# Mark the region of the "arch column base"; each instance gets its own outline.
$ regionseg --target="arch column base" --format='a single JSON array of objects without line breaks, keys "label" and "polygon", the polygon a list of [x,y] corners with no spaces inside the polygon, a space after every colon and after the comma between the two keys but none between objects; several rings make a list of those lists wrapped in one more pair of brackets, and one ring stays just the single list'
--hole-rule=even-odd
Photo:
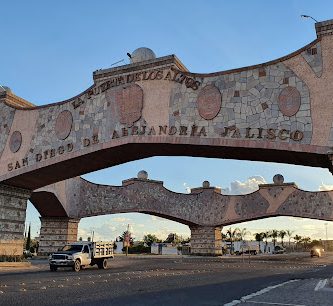
[{"label": "arch column base", "polygon": [[23,255],[25,222],[27,202],[31,194],[31,191],[23,189],[0,184],[0,255],[15,256],[19,256]]},{"label": "arch column base", "polygon": [[41,225],[38,255],[48,255],[51,253],[58,251],[58,249],[63,247],[65,244],[77,241],[78,225],[80,219],[69,218],[57,217],[40,217]]},{"label": "arch column base", "polygon": [[191,234],[191,255],[204,256],[222,256],[222,237],[221,233],[222,229],[222,226],[212,226],[214,227],[206,226],[190,226]]}]

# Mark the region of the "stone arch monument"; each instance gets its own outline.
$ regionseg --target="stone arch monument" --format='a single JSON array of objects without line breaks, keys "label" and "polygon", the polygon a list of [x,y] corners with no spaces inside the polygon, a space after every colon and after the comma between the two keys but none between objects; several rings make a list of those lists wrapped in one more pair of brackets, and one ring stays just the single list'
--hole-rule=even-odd
[{"label": "stone arch monument", "polygon": [[0,135],[0,241],[2,246],[21,251],[26,201],[33,190],[93,171],[141,158],[159,155],[182,155],[280,162],[328,168],[332,172],[333,120],[333,53],[333,20],[316,23],[317,39],[294,53],[263,64],[220,72],[205,74],[190,73],[175,55],[156,58],[154,53],[146,47],[133,53],[131,64],[93,72],[93,86],[69,100],[38,107],[16,95],[6,87],[0,87],[0,114],[1,118]]},{"label": "stone arch monument", "polygon": [[321,220],[333,220],[333,191],[321,192],[308,192],[301,190],[293,183],[284,183],[283,175],[275,175],[273,184],[260,185],[258,191],[244,195],[222,195],[220,189],[210,186],[209,181],[204,181],[202,187],[192,189],[190,194],[176,193],[166,189],[161,181],[150,180],[144,170],[138,174],[138,178],[133,178],[123,181],[121,186],[111,186],[95,184],[78,177],[38,189],[32,193],[31,200],[41,215],[40,252],[46,254],[56,250],[65,243],[77,239],[77,224],[81,218],[109,214],[132,212],[139,212],[166,218],[189,226],[191,233],[191,250],[193,254],[202,255],[220,255],[222,251],[221,238],[221,231],[223,226],[246,221],[277,216],[289,216],[320,219]]}]

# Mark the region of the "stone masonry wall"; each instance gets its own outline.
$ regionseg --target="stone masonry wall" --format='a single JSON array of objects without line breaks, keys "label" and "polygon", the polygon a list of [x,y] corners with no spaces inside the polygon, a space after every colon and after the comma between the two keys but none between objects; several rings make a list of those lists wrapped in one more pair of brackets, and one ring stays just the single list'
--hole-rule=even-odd
[{"label": "stone masonry wall", "polygon": [[[312,218],[324,220],[333,220],[333,191],[309,192],[298,189],[296,185],[292,183],[273,184],[261,185],[258,191],[243,195],[225,195],[211,187],[196,188],[191,194],[176,193],[166,189],[161,181],[135,178],[123,181],[123,186],[111,186],[94,184],[80,178],[76,178],[62,189],[63,195],[58,197],[59,205],[66,207],[70,218],[79,219],[92,216],[129,212],[140,212],[154,214],[189,225],[212,226],[225,225],[272,216],[290,216]],[[51,185],[35,191],[52,193],[52,188],[55,188],[55,195],[59,194],[59,190]],[[33,202],[36,206],[46,205],[42,198],[37,197],[39,202]]]},{"label": "stone masonry wall", "polygon": [[27,201],[30,195],[30,191],[28,191],[17,188],[1,185],[0,186],[0,255],[23,255],[24,233]]},{"label": "stone masonry wall", "polygon": [[67,243],[73,242],[77,241],[77,236],[79,219],[61,218],[55,218],[41,217],[41,227],[40,234],[39,249],[38,253],[41,255],[47,255],[58,250],[58,249],[63,247]]},{"label": "stone masonry wall", "polygon": [[221,236],[222,227],[212,227],[190,226],[191,234],[191,254],[194,255],[215,256],[222,255],[222,234]]}]

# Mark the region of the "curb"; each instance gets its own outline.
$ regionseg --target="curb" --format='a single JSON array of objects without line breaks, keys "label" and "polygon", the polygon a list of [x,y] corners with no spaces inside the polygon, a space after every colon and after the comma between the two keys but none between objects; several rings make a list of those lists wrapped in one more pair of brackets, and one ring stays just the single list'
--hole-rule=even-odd
[{"label": "curb", "polygon": [[19,268],[26,267],[31,267],[31,262],[0,262],[0,268],[5,267]]}]

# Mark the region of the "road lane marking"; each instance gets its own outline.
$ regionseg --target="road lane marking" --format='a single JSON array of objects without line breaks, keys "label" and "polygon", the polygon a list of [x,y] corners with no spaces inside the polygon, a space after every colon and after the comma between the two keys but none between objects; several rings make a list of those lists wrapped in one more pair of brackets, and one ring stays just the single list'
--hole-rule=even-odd
[{"label": "road lane marking", "polygon": [[269,302],[253,301],[246,301],[249,303],[261,304],[270,305],[276,305],[291,306],[305,306],[307,305],[299,304],[293,304],[279,303]]},{"label": "road lane marking", "polygon": [[317,284],[314,290],[315,291],[317,291],[323,289],[325,287],[328,280],[329,279],[323,279],[325,280],[320,280]]},{"label": "road lane marking", "polygon": [[249,298],[250,299],[256,296],[259,296],[279,287],[295,282],[300,280],[289,280],[291,281],[283,282],[283,283],[272,286],[267,287],[258,291],[240,298],[239,300],[235,300],[229,303],[224,304],[224,306],[233,306],[241,303],[247,301],[245,302],[249,302]]}]

